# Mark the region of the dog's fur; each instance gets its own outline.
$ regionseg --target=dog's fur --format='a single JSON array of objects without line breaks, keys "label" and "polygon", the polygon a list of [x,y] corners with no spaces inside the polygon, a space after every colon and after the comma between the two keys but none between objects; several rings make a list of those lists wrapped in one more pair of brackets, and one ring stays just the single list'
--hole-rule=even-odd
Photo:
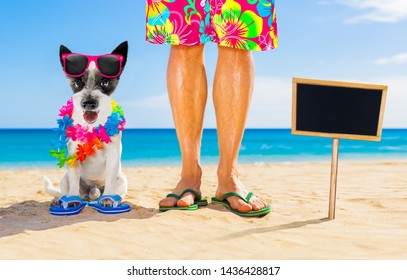
[{"label": "dog's fur", "polygon": [[[95,154],[89,157],[83,162],[76,162],[73,167],[68,167],[68,171],[62,179],[60,185],[60,191],[52,186],[51,181],[46,177],[43,178],[46,191],[56,198],[58,198],[62,195],[73,196],[79,196],[83,199],[89,201],[98,199],[101,194],[106,195],[113,195],[117,194],[123,197],[127,194],[127,177],[122,173],[120,160],[122,151],[121,136],[121,132],[110,138],[112,142],[104,145],[102,150],[97,150]],[[75,125],[78,124],[92,128],[100,125],[104,125],[108,116],[112,113],[111,100],[111,96],[118,84],[120,76],[112,79],[104,78],[99,72],[92,61],[89,67],[83,76],[76,78],[66,76],[69,84],[73,91],[73,100],[74,108],[72,116]],[[122,55],[123,59],[122,67],[124,68],[127,59],[128,45],[127,41],[120,44],[112,53]],[[69,155],[75,154],[78,142],[70,140],[67,145]],[[72,53],[66,46],[60,45],[60,61],[62,65],[62,54]],[[112,202],[108,200],[104,201],[105,206],[112,206]],[[55,205],[58,201],[55,198],[51,205]]]}]

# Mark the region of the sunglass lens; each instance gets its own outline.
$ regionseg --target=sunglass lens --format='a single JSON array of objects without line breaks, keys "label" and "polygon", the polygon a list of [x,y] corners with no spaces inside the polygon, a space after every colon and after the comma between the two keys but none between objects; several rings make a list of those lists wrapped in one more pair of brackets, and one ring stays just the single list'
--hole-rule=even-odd
[{"label": "sunglass lens", "polygon": [[120,61],[118,57],[116,56],[110,56],[106,55],[108,56],[102,56],[98,58],[98,66],[100,71],[103,75],[110,76],[115,76],[119,74],[121,69],[120,68]]},{"label": "sunglass lens", "polygon": [[65,61],[65,69],[68,74],[73,75],[81,75],[86,69],[88,62],[88,61],[87,57],[82,55],[76,54],[72,54],[67,57]]}]

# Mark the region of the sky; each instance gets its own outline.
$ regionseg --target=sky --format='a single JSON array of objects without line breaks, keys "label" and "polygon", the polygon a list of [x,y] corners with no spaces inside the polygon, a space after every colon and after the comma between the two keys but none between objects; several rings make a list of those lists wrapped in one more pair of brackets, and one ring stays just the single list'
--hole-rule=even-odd
[{"label": "sky", "polygon": [[[2,0],[0,4],[0,71],[1,81],[0,92],[2,108],[0,112],[0,128],[51,128],[55,126],[59,109],[72,96],[58,58],[59,46],[63,44],[75,52],[94,54],[110,53],[116,46],[125,40],[129,41],[129,57],[118,87],[113,96],[124,109],[128,128],[173,128],[174,126],[166,90],[166,69],[170,47],[145,43],[145,0],[58,0]],[[291,128],[291,108],[292,78],[296,77],[381,84],[389,86],[384,122],[384,128],[407,128],[407,0],[276,0],[279,38],[279,47],[273,51],[253,53],[255,64],[255,79],[254,92],[247,124],[248,128]],[[209,42],[204,48],[209,90],[212,86],[217,56],[217,46]],[[204,124],[204,128],[215,128],[216,124],[210,89]]]}]

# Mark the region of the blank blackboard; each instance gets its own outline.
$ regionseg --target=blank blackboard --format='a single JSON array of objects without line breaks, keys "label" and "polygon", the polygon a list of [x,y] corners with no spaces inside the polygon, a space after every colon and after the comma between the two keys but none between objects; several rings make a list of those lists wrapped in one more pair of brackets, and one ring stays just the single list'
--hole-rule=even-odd
[{"label": "blank blackboard", "polygon": [[292,130],[293,134],[308,135],[336,138],[342,138],[362,140],[380,141],[384,111],[385,102],[387,90],[387,86],[367,84],[332,81],[293,78],[293,111]]}]

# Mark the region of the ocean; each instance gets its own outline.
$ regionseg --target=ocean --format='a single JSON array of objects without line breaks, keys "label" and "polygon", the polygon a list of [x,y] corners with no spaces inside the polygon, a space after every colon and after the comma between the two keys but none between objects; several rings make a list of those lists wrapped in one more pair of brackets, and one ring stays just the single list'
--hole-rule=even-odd
[{"label": "ocean", "polygon": [[[239,163],[248,163],[252,164],[282,162],[330,161],[332,149],[332,139],[326,138],[291,135],[291,129],[246,129],[239,155]],[[0,129],[0,145],[1,149],[0,168],[5,169],[34,168],[57,168],[55,159],[49,155],[50,144],[55,138],[55,133],[50,129]],[[122,163],[124,167],[131,167],[161,165],[180,165],[181,159],[175,129],[126,129],[123,133],[122,143],[123,143]],[[382,140],[378,142],[348,140],[340,139],[339,159],[356,160],[407,160],[407,129],[383,129]],[[218,160],[217,129],[204,129],[202,142],[201,157],[202,164],[216,164]]]}]

